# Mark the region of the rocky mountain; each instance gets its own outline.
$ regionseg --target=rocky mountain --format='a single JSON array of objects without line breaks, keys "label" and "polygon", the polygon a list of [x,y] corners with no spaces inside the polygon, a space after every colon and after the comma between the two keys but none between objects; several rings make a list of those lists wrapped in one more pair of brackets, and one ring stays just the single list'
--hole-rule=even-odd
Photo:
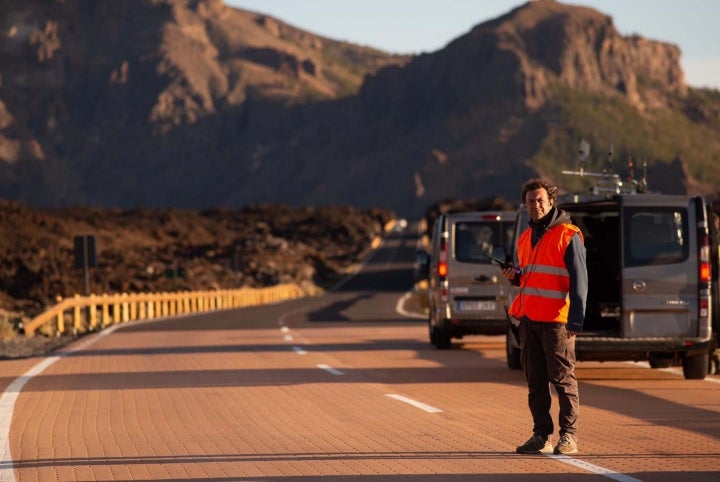
[{"label": "rocky mountain", "polygon": [[230,8],[218,0],[56,0],[6,0],[0,26],[0,190],[4,197],[46,207],[82,205],[127,208],[237,208],[264,202],[309,205],[381,206],[404,215],[421,215],[427,206],[445,198],[515,199],[522,180],[540,174],[570,189],[587,187],[585,179],[563,179],[561,170],[575,167],[576,143],[585,138],[593,145],[592,163],[603,165],[607,145],[613,144],[618,171],[631,159],[648,165],[650,186],[656,178],[666,192],[699,192],[713,197],[720,182],[720,92],[692,89],[685,84],[677,46],[617,32],[610,17],[588,8],[543,0],[526,3],[498,18],[478,25],[437,52],[411,57],[397,56],[318,36],[257,13]]},{"label": "rocky mountain", "polygon": [[338,99],[356,92],[366,73],[406,62],[407,58],[312,35],[268,17],[227,7],[219,0],[122,0],[104,3],[91,0],[9,0],[4,2],[0,28],[0,189],[6,197],[48,206],[87,204],[95,206],[206,207],[231,204],[233,192],[242,189],[266,148],[258,137],[275,134],[252,127],[259,123],[278,131],[287,120],[283,113],[294,105]]}]

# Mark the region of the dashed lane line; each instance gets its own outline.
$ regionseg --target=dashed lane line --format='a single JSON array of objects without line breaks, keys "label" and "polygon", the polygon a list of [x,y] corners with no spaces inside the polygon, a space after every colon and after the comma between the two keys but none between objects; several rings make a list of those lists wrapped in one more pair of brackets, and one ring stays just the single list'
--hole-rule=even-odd
[{"label": "dashed lane line", "polygon": [[[281,326],[280,330],[284,335],[284,340],[287,342],[292,341],[295,339],[293,337],[290,333],[290,329],[286,326]],[[299,355],[305,355],[308,353],[300,346],[293,346],[292,348],[295,353]]]},{"label": "dashed lane line", "polygon": [[333,368],[328,365],[324,364],[318,364],[317,367],[330,373],[334,375],[342,375],[345,374],[341,371]]},{"label": "dashed lane line", "polygon": [[[564,455],[546,454],[546,456],[561,463],[567,464],[588,472],[621,482],[641,482],[640,480],[625,474],[619,473],[591,463]],[[442,413],[442,409],[426,404],[398,394],[386,394],[385,396],[405,403],[430,413]],[[413,314],[406,312],[403,308],[404,302],[412,293],[406,293],[406,295],[399,299],[396,307],[396,311],[401,314],[407,316],[413,316]],[[337,376],[345,374],[341,371],[333,368],[325,364],[318,364],[317,367],[330,373]],[[307,353],[300,347],[296,346],[292,348],[297,354],[302,355]],[[282,325],[281,330],[284,333],[290,333],[288,327]],[[292,336],[286,334],[285,339],[292,340]],[[712,378],[707,381],[719,382]],[[673,373],[677,373],[670,369]]]},{"label": "dashed lane line", "polygon": [[386,394],[387,397],[403,402],[425,411],[431,413],[438,413],[443,411],[443,410],[409,398],[401,395],[393,394]]},{"label": "dashed lane line", "polygon": [[[599,475],[621,482],[641,482],[640,480],[627,475],[610,470],[590,463],[583,460],[577,459],[564,455],[547,454],[547,457],[551,458],[559,462],[574,466],[591,473]],[[431,413],[438,413],[443,411],[443,410],[412,399],[410,398],[395,394],[386,394],[386,396],[408,404]]]}]

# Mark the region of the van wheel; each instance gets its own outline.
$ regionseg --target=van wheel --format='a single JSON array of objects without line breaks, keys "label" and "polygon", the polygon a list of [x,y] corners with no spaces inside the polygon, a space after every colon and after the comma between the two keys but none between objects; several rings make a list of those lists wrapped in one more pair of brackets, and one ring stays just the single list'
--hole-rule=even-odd
[{"label": "van wheel", "polygon": [[687,356],[682,360],[683,372],[685,379],[696,379],[701,380],[705,378],[708,372],[709,360],[709,353],[703,353],[703,354],[691,356]]},{"label": "van wheel", "polygon": [[672,358],[660,356],[661,355],[655,355],[651,354],[649,357],[649,364],[651,368],[658,369],[663,368],[667,368],[671,366]]},{"label": "van wheel", "polygon": [[510,369],[514,370],[518,370],[522,368],[521,357],[521,350],[513,344],[512,339],[513,335],[508,329],[508,333],[506,335],[506,355],[507,365]]},{"label": "van wheel", "polygon": [[435,325],[433,316],[435,312],[433,305],[430,303],[428,314],[428,330],[430,343],[434,345],[436,344]]},{"label": "van wheel", "polygon": [[434,326],[431,330],[432,333],[431,336],[434,340],[433,344],[434,343],[437,349],[449,349],[452,345],[451,341],[452,337],[448,331],[435,327]]}]

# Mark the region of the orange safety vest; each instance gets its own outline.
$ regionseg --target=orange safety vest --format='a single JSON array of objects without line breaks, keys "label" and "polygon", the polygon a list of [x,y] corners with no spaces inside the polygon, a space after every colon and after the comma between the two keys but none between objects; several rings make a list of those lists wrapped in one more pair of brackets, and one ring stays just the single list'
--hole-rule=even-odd
[{"label": "orange safety vest", "polygon": [[518,242],[518,257],[521,273],[519,294],[513,301],[508,314],[518,319],[524,316],[534,321],[567,323],[569,307],[569,293],[570,281],[564,258],[566,250],[573,236],[578,233],[583,241],[582,233],[578,227],[568,223],[551,227],[533,249],[531,242],[533,229],[528,228],[521,235]]}]

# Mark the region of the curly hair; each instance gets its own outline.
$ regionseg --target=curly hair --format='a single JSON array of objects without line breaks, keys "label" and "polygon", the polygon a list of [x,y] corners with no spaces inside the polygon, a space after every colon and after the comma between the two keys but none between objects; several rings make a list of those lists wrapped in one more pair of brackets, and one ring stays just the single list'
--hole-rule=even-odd
[{"label": "curly hair", "polygon": [[530,191],[534,191],[541,188],[545,189],[552,204],[554,206],[557,199],[558,187],[548,182],[538,178],[534,178],[526,181],[522,188],[521,195],[521,202],[525,204],[525,200],[526,194]]}]

